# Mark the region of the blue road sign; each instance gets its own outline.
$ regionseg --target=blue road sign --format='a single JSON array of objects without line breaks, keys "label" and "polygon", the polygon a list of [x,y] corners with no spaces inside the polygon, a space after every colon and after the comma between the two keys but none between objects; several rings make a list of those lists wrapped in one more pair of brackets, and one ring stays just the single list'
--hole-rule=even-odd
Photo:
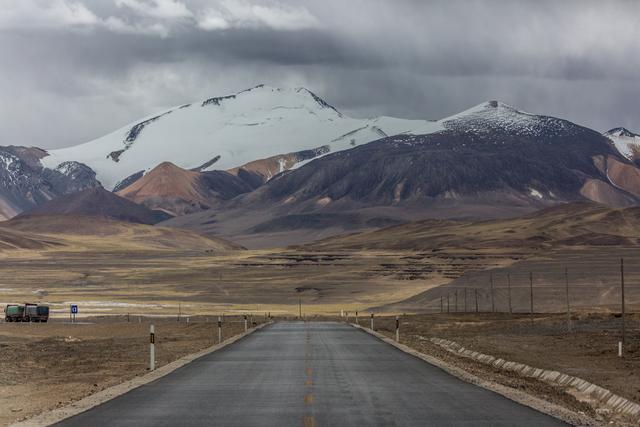
[{"label": "blue road sign", "polygon": [[71,307],[71,313],[73,314],[77,314],[78,312],[78,306],[76,304],[72,304]]}]

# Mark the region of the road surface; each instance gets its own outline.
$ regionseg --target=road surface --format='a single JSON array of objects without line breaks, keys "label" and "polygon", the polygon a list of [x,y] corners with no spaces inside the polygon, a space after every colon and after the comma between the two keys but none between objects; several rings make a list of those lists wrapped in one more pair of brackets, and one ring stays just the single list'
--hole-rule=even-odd
[{"label": "road surface", "polygon": [[201,358],[164,377],[60,423],[64,426],[186,426],[190,425],[249,426],[374,426],[550,426],[563,424],[555,419],[509,400],[499,395],[460,380],[365,333],[342,323],[280,322],[267,327],[229,346]]}]

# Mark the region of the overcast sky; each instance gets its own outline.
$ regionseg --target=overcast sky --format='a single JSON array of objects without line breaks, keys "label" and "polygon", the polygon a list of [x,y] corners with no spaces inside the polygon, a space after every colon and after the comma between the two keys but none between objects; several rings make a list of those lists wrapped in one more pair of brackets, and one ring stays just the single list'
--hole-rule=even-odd
[{"label": "overcast sky", "polygon": [[358,117],[385,115],[413,118],[438,119],[490,99],[498,99],[529,112],[559,116],[601,131],[621,125],[640,132],[640,1],[565,0],[533,1],[499,0],[463,1],[341,0],[0,0],[0,145],[30,145],[52,148],[85,142],[163,108],[213,96],[228,94],[262,83],[275,86],[306,86],[343,112]]}]

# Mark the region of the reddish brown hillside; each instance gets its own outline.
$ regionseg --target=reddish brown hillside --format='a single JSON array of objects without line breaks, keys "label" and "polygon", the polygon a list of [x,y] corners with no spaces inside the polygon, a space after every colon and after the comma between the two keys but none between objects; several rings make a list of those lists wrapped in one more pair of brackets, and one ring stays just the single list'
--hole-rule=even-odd
[{"label": "reddish brown hillside", "polygon": [[254,189],[239,177],[223,171],[203,172],[197,172],[183,169],[169,162],[163,162],[129,186],[117,192],[118,195],[132,201],[146,206],[152,209],[161,210],[175,216],[182,215],[208,209],[219,200],[226,200]]}]

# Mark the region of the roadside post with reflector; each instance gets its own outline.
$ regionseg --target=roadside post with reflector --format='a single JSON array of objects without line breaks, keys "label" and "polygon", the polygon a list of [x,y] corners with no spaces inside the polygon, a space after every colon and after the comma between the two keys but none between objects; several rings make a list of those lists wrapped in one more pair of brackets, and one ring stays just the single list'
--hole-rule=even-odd
[{"label": "roadside post with reflector", "polygon": [[155,329],[153,324],[151,325],[150,326],[150,359],[149,370],[152,371],[155,369]]}]

